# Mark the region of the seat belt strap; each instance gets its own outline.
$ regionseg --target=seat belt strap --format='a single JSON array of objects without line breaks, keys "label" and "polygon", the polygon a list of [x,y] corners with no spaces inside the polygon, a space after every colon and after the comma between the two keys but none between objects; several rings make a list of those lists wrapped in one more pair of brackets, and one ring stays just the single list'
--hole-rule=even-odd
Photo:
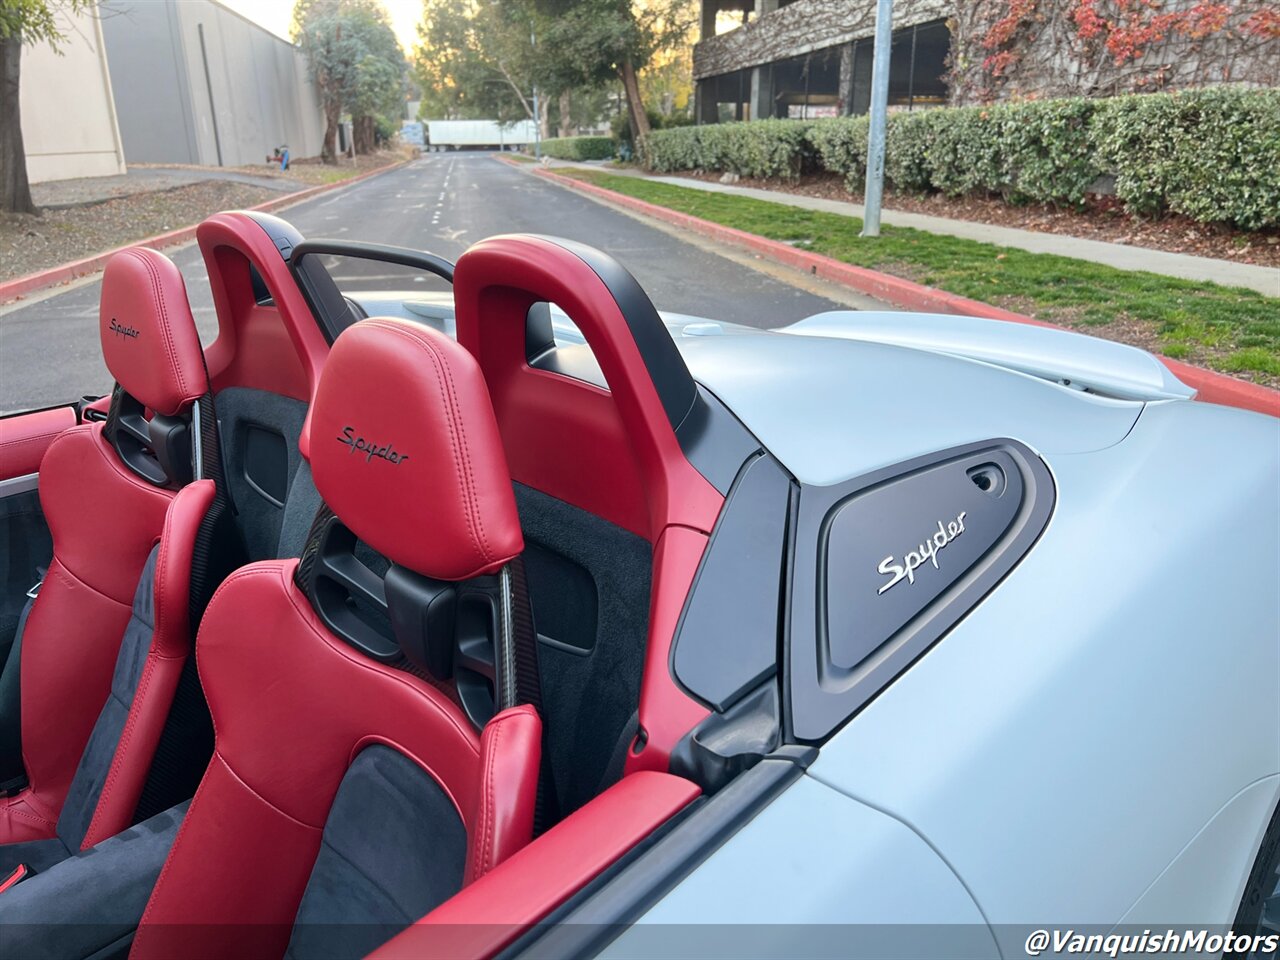
[{"label": "seat belt strap", "polygon": [[537,636],[529,594],[523,556],[516,556],[509,565],[511,580],[514,658],[518,701],[529,704],[537,710],[542,720],[542,745],[534,821],[534,836],[541,834],[557,814],[558,806],[548,747],[550,725],[544,709],[540,677]]}]

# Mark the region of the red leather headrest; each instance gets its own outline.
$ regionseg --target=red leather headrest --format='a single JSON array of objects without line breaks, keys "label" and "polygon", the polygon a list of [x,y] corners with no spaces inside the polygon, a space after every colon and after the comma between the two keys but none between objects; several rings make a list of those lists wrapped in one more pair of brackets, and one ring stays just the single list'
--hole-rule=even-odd
[{"label": "red leather headrest", "polygon": [[149,248],[135,247],[116,253],[106,265],[100,296],[100,335],[104,359],[112,376],[129,395],[159,414],[174,415],[209,391],[201,346],[181,273],[169,258]]},{"label": "red leather headrest", "polygon": [[445,335],[406,321],[369,318],[350,327],[337,338],[322,372],[312,410],[309,437],[310,459],[315,485],[327,505],[356,536],[397,564],[433,579],[459,581],[498,570],[522,551],[523,541],[508,467],[486,384],[472,354]]}]

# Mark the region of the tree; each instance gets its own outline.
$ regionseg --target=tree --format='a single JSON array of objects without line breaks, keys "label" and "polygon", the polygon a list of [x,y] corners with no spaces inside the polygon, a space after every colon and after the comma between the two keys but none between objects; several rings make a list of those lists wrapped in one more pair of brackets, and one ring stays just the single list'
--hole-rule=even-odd
[{"label": "tree", "polygon": [[33,214],[39,213],[31,198],[21,126],[20,107],[20,79],[21,49],[24,44],[48,42],[56,52],[64,36],[59,14],[76,14],[89,6],[89,0],[3,0],[0,4],[0,211]]},{"label": "tree", "polygon": [[405,87],[406,62],[384,9],[377,7],[353,11],[352,26],[365,52],[356,67],[354,84],[347,94],[347,107],[352,117],[354,146],[357,154],[369,154],[375,149],[376,118],[380,115],[400,118]]},{"label": "tree", "polygon": [[531,97],[535,86],[548,96],[560,91],[550,89],[541,50],[536,41],[539,28],[535,6],[530,0],[467,0],[426,0],[419,34],[422,42],[415,55],[415,72],[424,92],[424,116],[487,118],[510,122],[522,118],[537,119]]},{"label": "tree", "polygon": [[382,6],[377,0],[298,0],[294,9],[293,36],[306,53],[312,77],[319,89],[327,127],[321,156],[326,163],[336,163],[337,131],[344,109],[351,111],[358,152],[372,150],[376,113],[393,111],[403,92],[404,59]]},{"label": "tree", "polygon": [[549,21],[542,48],[551,55],[550,70],[564,86],[597,86],[611,76],[622,83],[633,134],[639,139],[648,135],[650,128],[640,89],[639,74],[659,51],[671,49],[683,42],[693,24],[695,5],[688,0],[536,0],[538,9]]}]

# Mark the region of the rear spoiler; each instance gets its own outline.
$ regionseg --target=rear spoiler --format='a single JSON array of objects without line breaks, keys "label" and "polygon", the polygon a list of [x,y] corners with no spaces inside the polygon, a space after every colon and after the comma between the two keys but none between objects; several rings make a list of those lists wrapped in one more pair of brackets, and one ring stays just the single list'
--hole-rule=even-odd
[{"label": "rear spoiler", "polygon": [[906,347],[975,360],[1108,397],[1135,401],[1191,400],[1197,391],[1180,380],[1154,355],[1134,347],[1068,331],[980,318],[949,315],[890,312],[832,311],[811,316],[779,331],[788,334],[858,340]]}]

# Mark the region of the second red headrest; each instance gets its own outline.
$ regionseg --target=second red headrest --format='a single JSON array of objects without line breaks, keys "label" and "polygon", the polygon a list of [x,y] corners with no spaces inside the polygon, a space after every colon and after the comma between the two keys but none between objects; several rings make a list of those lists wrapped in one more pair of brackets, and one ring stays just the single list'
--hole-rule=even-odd
[{"label": "second red headrest", "polygon": [[321,375],[312,411],[309,434],[310,460],[315,484],[325,503],[355,535],[396,564],[433,579],[457,581],[496,571],[523,551],[523,541],[504,451],[485,382],[475,359],[455,341],[427,327],[392,319],[367,319],[345,330],[336,340]]}]

